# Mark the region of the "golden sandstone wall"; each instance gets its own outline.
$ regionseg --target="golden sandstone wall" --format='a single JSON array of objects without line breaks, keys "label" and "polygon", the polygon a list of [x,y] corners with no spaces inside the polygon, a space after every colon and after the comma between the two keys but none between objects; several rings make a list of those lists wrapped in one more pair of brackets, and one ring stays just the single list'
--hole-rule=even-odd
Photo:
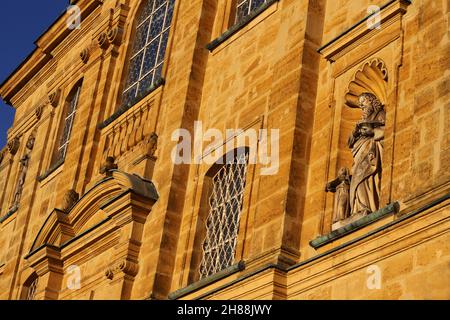
[{"label": "golden sandstone wall", "polygon": [[[37,49],[0,88],[0,95],[16,108],[16,117],[0,162],[0,204],[2,220],[0,228],[0,299],[22,299],[33,273],[38,274],[37,299],[324,299],[448,299],[450,281],[448,233],[449,225],[448,195],[450,191],[449,146],[450,93],[449,0],[371,1],[275,0],[250,22],[209,50],[205,47],[230,29],[231,2],[227,0],[177,0],[163,71],[165,83],[115,119],[104,122],[115,113],[126,70],[127,56],[139,1],[111,1],[81,0],[73,2],[83,10],[81,29],[68,31],[64,15],[37,41]],[[273,175],[260,175],[263,164],[249,164],[235,258],[236,265],[206,281],[197,282],[201,240],[199,234],[205,222],[204,195],[210,164],[173,164],[173,132],[181,127],[193,131],[195,121],[201,121],[204,129],[243,129],[243,133],[261,129],[279,129],[279,171]],[[399,201],[399,210],[314,248],[309,242],[331,232],[333,195],[324,191],[341,166],[351,166],[351,156],[345,142],[360,114],[345,106],[347,96],[356,80],[378,83],[387,114],[380,207]],[[65,163],[54,169],[51,159],[66,98],[80,78],[83,86]],[[21,166],[18,161],[27,153],[30,159],[18,210],[8,215]],[[381,6],[380,28],[369,28],[365,19],[369,5]],[[106,177],[99,172],[107,156],[113,156],[120,171]],[[371,78],[364,66],[379,65],[385,72],[384,79]],[[74,190],[82,198],[65,214],[68,190]],[[229,138],[239,146],[251,146],[250,139]],[[80,285],[73,287],[73,265],[78,268]],[[380,275],[380,286],[374,289],[369,283],[374,275]],[[26,144],[31,134],[37,139],[30,151]],[[157,143],[150,136],[158,134]],[[216,141],[218,147],[227,141]]]}]

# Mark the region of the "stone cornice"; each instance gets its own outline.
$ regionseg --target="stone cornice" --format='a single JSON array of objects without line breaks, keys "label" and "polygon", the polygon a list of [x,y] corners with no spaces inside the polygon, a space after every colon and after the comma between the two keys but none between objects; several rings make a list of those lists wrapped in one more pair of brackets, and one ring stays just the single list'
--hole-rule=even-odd
[{"label": "stone cornice", "polygon": [[[0,86],[0,95],[7,103],[11,104],[11,100],[14,95],[23,88],[23,86],[33,78],[53,57],[51,52],[73,31],[67,28],[65,16],[65,11],[45,32],[44,34],[35,41],[36,48]],[[82,1],[77,1],[77,5],[80,6],[82,18],[86,18],[90,14],[99,6],[104,2],[101,0],[86,0]]]},{"label": "stone cornice", "polygon": [[[342,53],[347,51],[358,42],[358,40],[362,39],[378,32],[378,30],[369,28],[366,23],[374,14],[370,14],[362,19],[358,22],[350,27],[335,38],[325,44],[318,49],[317,52],[323,55],[327,60],[334,61],[340,57]],[[411,4],[411,0],[389,0],[387,3],[380,7],[380,23],[382,27],[392,21],[396,18],[406,13],[407,7]]]}]

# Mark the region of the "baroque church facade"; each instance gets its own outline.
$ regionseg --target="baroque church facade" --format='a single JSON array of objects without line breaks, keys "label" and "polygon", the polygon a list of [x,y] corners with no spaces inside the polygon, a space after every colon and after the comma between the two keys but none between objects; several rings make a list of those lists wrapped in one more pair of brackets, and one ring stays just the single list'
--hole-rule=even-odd
[{"label": "baroque church facade", "polygon": [[450,193],[450,35],[449,31],[450,1],[438,0],[72,0],[71,11],[60,16],[36,42],[36,49],[0,86],[0,97],[16,109],[14,124],[8,132],[8,143],[0,152],[0,299],[375,299],[450,299],[449,197]]}]

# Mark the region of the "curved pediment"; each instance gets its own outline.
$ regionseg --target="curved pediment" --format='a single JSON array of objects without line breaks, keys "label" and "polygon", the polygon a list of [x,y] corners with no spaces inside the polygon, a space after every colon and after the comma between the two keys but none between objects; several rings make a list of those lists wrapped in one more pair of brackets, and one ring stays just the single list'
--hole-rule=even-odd
[{"label": "curved pediment", "polygon": [[116,170],[112,170],[112,176],[98,182],[77,201],[68,213],[58,209],[54,209],[44,223],[34,241],[30,253],[45,245],[60,246],[66,242],[82,234],[97,225],[102,221],[108,218],[108,213],[104,209],[105,206],[112,203],[123,195],[130,192],[143,198],[152,203],[156,202],[159,196],[153,183],[138,176]]}]

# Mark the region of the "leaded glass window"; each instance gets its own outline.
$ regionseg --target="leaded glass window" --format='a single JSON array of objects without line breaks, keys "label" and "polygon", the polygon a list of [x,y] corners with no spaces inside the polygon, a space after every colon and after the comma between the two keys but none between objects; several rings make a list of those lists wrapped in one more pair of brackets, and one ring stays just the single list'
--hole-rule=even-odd
[{"label": "leaded glass window", "polygon": [[200,267],[200,277],[204,278],[220,271],[230,266],[234,263],[236,246],[239,227],[240,215],[242,210],[248,159],[248,152],[240,152],[235,158],[223,165],[219,171],[212,177],[212,190],[209,199],[209,213],[206,222],[206,236],[202,247],[203,255]]},{"label": "leaded glass window", "polygon": [[81,88],[81,84],[76,86],[72,93],[69,97],[69,99],[66,104],[66,108],[65,112],[64,117],[63,127],[61,133],[58,148],[57,150],[55,162],[60,162],[65,159],[73,127],[76,112],[80,94]]},{"label": "leaded glass window", "polygon": [[36,274],[33,274],[30,279],[29,277],[28,284],[29,285],[24,285],[22,296],[21,300],[22,299],[29,300],[34,300],[35,298],[39,279]]},{"label": "leaded glass window", "polygon": [[161,79],[163,65],[174,8],[175,0],[144,0],[141,8],[137,16],[135,34],[132,45],[127,77],[123,94],[123,99],[122,104],[129,107],[142,97],[149,93],[153,85]]},{"label": "leaded glass window", "polygon": [[242,20],[260,7],[268,1],[266,0],[237,0],[236,21],[238,23],[242,21]]}]

